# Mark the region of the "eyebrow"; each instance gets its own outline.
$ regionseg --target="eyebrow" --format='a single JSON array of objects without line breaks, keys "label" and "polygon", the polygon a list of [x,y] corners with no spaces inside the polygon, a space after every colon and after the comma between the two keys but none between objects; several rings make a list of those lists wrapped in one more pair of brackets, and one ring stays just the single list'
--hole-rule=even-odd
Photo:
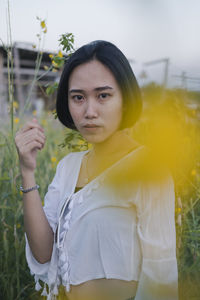
[{"label": "eyebrow", "polygon": [[[94,87],[94,91],[101,91],[109,89],[113,90],[113,88],[109,86],[104,86],[95,88]],[[84,93],[84,90],[80,89],[72,89],[68,92],[71,93]]]}]

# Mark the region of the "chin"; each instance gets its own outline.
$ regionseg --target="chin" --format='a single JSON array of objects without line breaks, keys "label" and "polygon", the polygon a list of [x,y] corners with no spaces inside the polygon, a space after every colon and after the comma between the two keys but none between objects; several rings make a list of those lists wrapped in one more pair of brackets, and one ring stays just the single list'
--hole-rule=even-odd
[{"label": "chin", "polygon": [[92,136],[87,135],[87,137],[85,134],[84,138],[89,142],[87,143],[95,144],[102,143],[108,139],[109,139],[110,135],[109,136],[95,135],[90,135]]}]

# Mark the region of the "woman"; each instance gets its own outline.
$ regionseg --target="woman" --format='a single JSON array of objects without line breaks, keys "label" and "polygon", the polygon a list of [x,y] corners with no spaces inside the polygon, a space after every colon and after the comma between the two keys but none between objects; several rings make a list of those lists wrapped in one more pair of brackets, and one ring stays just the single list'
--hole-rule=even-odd
[{"label": "woman", "polygon": [[40,290],[39,279],[46,283],[42,293],[50,298],[57,294],[59,284],[65,286],[67,300],[96,300],[101,299],[118,300],[155,300],[178,299],[177,284],[178,277],[176,255],[176,239],[174,219],[174,191],[172,178],[166,171],[161,181],[145,180],[141,176],[137,178],[138,163],[146,152],[145,148],[134,141],[129,134],[129,130],[139,118],[141,111],[141,99],[139,87],[127,59],[117,47],[107,41],[95,41],[80,48],[70,57],[65,66],[59,83],[56,108],[59,119],[65,126],[79,131],[87,141],[93,145],[91,150],[70,153],[59,162],[55,176],[45,197],[45,204],[43,209],[34,177],[37,151],[44,147],[45,139],[44,131],[35,119],[25,125],[17,134],[15,140],[19,155],[23,187],[24,217],[26,236],[26,256],[31,272],[35,275],[36,289]]}]

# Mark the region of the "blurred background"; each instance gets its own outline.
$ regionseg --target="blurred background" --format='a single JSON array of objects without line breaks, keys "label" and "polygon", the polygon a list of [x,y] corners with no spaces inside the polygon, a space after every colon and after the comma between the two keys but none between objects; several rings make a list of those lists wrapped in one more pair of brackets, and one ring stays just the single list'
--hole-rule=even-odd
[{"label": "blurred background", "polygon": [[[14,143],[15,133],[27,119],[36,117],[44,128],[47,139],[46,145],[42,152],[38,153],[38,167],[36,173],[36,181],[40,183],[40,194],[42,200],[55,173],[58,160],[71,151],[82,151],[91,147],[77,132],[63,128],[56,118],[55,108],[56,92],[63,65],[70,54],[84,44],[98,39],[107,40],[117,45],[127,57],[135,74],[141,88],[144,103],[142,117],[131,132],[132,137],[141,143],[146,144],[153,149],[152,164],[160,162],[167,164],[173,174],[176,196],[175,213],[177,236],[177,256],[179,271],[179,282],[180,300],[200,300],[199,292],[200,262],[200,117],[200,0],[83,0],[32,1],[22,0],[0,0],[0,221],[0,298],[5,300],[20,299],[46,299],[34,290],[34,281],[27,266],[24,253],[25,242],[23,224],[22,195],[19,191],[21,180],[18,159]],[[62,290],[58,299],[62,299]]]}]

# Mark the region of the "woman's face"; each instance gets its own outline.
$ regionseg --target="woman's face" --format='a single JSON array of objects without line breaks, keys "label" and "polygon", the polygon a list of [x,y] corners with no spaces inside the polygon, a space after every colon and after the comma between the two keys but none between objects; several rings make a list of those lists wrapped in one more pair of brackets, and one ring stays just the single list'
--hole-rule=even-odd
[{"label": "woman's face", "polygon": [[68,88],[68,100],[69,110],[75,125],[77,129],[88,142],[93,143],[100,143],[106,140],[118,130],[122,117],[122,108],[123,104],[121,92],[117,83],[111,71],[100,62],[96,60],[93,60],[86,63],[84,63],[76,67],[72,72],[69,78]]}]

